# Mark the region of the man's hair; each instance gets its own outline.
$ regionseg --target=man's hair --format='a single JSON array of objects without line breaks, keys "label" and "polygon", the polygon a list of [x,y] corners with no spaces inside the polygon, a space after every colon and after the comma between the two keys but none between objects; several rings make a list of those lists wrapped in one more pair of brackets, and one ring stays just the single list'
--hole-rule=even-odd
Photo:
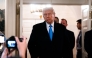
[{"label": "man's hair", "polygon": [[52,10],[54,14],[55,12],[53,8],[54,7],[45,7],[47,8],[43,8],[43,12],[47,10]]},{"label": "man's hair", "polygon": [[67,20],[66,19],[62,19],[60,20],[65,20],[67,24]]},{"label": "man's hair", "polygon": [[78,19],[77,22],[81,24],[81,20],[83,19]]},{"label": "man's hair", "polygon": [[56,17],[55,18],[59,21],[59,19],[60,18]]}]

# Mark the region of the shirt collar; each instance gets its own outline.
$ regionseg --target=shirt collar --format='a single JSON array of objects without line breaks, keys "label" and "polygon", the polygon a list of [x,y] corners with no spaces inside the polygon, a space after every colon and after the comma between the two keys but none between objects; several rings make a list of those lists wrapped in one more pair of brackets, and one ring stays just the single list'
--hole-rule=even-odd
[{"label": "shirt collar", "polygon": [[[50,26],[50,23],[49,25],[46,21],[46,25],[49,27]],[[54,26],[54,21],[51,25],[52,25],[53,28]]]}]

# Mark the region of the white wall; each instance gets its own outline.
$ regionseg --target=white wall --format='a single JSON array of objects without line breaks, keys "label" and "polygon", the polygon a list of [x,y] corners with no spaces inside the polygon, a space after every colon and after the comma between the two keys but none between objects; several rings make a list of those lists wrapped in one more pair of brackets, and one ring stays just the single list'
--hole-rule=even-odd
[{"label": "white wall", "polygon": [[[68,23],[67,29],[71,30],[72,31],[74,32],[75,35],[75,39],[77,37],[78,34],[78,29],[77,29],[76,24],[77,24],[76,20],[80,19],[81,18],[81,6],[77,5],[74,6],[73,5],[53,5],[54,10],[55,8],[56,16],[59,17],[59,19],[61,19],[64,18],[67,19]],[[23,5],[23,34],[27,35],[28,39],[30,34],[31,34],[32,24],[36,24],[36,22],[35,21],[37,21],[38,20],[40,22],[43,21],[43,19],[41,21],[39,15],[33,15],[33,14],[31,14],[31,12],[30,12],[30,5]],[[74,56],[76,56],[76,49],[74,48]],[[28,25],[29,27],[27,27]],[[28,23],[28,22],[30,22]],[[33,23],[31,24],[31,23]],[[24,25],[24,24],[26,24]],[[24,26],[26,26],[24,27]],[[40,20],[40,21],[39,20]],[[33,22],[34,21],[34,22]],[[59,21],[60,22],[60,21]],[[26,22],[26,23],[25,23]],[[30,23],[30,24],[29,24]]]},{"label": "white wall", "polygon": [[83,5],[82,7],[81,5],[82,16],[83,20],[82,18],[82,52],[83,58],[87,58],[87,54],[88,55],[84,48],[84,38],[85,32],[91,29],[91,19],[89,19],[89,15],[90,17],[89,12],[90,8],[89,5]]},{"label": "white wall", "polygon": [[0,9],[5,9],[5,0],[0,0]]}]

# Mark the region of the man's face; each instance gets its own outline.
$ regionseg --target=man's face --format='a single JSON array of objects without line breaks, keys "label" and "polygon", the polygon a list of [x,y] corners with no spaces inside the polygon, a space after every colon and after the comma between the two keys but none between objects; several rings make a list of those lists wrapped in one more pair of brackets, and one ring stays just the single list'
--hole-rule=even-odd
[{"label": "man's face", "polygon": [[80,31],[81,29],[81,24],[79,23],[77,23],[77,27]]},{"label": "man's face", "polygon": [[55,13],[51,10],[45,10],[43,13],[43,17],[47,23],[51,24],[54,20],[55,16]]},{"label": "man's face", "polygon": [[61,23],[62,24],[66,27],[67,27],[67,22],[64,20],[62,20]]}]

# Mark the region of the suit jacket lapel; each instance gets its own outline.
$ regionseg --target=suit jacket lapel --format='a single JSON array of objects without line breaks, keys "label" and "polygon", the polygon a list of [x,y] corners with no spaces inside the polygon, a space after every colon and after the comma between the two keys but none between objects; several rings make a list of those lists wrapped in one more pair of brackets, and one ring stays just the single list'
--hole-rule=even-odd
[{"label": "suit jacket lapel", "polygon": [[44,33],[43,33],[45,37],[47,37],[50,41],[50,37],[48,31],[47,32],[46,22],[43,22],[44,26],[43,24]]},{"label": "suit jacket lapel", "polygon": [[[44,20],[43,24],[44,24],[43,28],[44,26],[44,33],[47,38],[51,41],[50,38],[48,31],[47,32],[46,22]],[[55,37],[55,35],[57,27],[57,23],[54,22],[54,30],[52,40],[52,42]]]}]

